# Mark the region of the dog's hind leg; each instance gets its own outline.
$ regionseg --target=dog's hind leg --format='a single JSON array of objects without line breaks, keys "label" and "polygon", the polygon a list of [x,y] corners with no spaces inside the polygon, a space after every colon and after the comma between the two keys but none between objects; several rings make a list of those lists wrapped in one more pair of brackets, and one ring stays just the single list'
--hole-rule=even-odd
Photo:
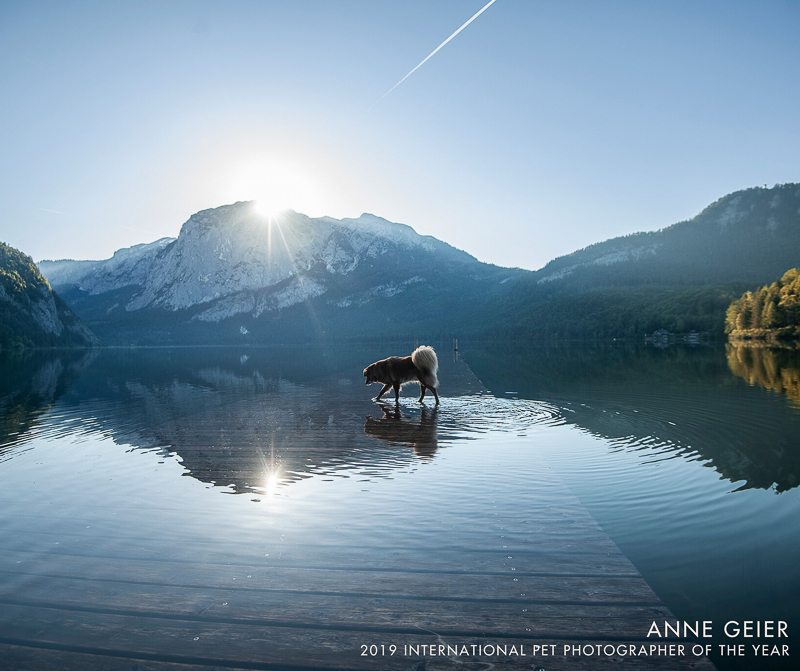
[{"label": "dog's hind leg", "polygon": [[435,404],[436,404],[437,407],[440,403],[438,394],[436,388],[432,387],[430,387],[430,389],[434,395],[436,400]]},{"label": "dog's hind leg", "polygon": [[382,396],[393,387],[389,384],[384,384],[384,386],[383,387],[374,400],[376,401],[380,401]]},{"label": "dog's hind leg", "polygon": [[419,398],[419,402],[422,403],[425,396],[426,391],[427,387],[422,383],[420,381],[420,386],[421,392]]}]

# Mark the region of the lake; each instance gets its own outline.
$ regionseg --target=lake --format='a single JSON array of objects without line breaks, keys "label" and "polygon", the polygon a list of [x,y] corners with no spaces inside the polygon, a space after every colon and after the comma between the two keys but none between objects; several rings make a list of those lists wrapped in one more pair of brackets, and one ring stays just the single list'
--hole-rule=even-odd
[{"label": "lake", "polygon": [[[418,387],[406,387],[399,405],[371,401],[380,387],[365,387],[361,369],[376,359],[410,350],[411,346],[125,349],[8,354],[0,360],[0,604],[0,666],[11,669],[336,669],[541,668],[548,669],[623,668],[711,668],[703,655],[689,652],[693,645],[712,645],[710,658],[719,669],[787,669],[800,606],[800,366],[797,352],[724,346],[492,347],[462,343],[460,353],[433,342],[439,354],[442,405],[417,403]],[[663,637],[665,623],[710,621],[712,636]],[[752,636],[723,631],[728,621],[762,623]],[[650,644],[684,643],[685,654],[650,652]],[[777,636],[778,622],[786,622],[788,638]]]}]

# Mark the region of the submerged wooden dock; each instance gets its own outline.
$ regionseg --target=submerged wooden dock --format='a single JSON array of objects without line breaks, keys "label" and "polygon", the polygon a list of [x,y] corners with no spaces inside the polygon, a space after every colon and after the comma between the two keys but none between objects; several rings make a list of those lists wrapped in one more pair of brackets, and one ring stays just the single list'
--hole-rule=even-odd
[{"label": "submerged wooden dock", "polygon": [[[562,655],[563,646],[652,644],[645,636],[651,622],[674,619],[630,563],[566,489],[555,500],[550,490],[546,508],[498,521],[487,545],[487,529],[475,528],[475,539],[462,539],[459,547],[450,546],[444,534],[438,547],[399,547],[284,545],[280,555],[292,561],[270,560],[255,564],[239,545],[209,548],[184,543],[180,553],[157,553],[139,548],[136,538],[120,536],[115,556],[95,556],[83,530],[65,520],[49,534],[29,535],[26,549],[0,550],[0,605],[0,656],[6,669],[289,669],[413,669],[490,668],[479,660],[503,668],[587,669],[618,668],[620,655]],[[688,656],[624,658],[624,669],[713,668],[706,660]],[[405,655],[409,650],[438,651],[438,646],[502,646],[526,653],[487,656]],[[556,656],[533,656],[533,645],[554,645]]]}]

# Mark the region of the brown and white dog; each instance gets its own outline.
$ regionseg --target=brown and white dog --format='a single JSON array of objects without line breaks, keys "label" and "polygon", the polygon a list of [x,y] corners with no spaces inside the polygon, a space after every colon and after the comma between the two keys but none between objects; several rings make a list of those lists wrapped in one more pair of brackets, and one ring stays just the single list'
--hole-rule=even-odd
[{"label": "brown and white dog", "polygon": [[438,406],[439,400],[437,391],[438,383],[437,375],[438,367],[438,361],[435,351],[430,346],[420,346],[410,356],[402,357],[393,356],[376,362],[364,369],[365,384],[380,383],[384,385],[374,400],[379,401],[384,394],[393,388],[395,393],[395,402],[399,403],[399,391],[401,386],[410,383],[419,383],[422,390],[418,401],[422,402],[427,389],[432,392]]}]

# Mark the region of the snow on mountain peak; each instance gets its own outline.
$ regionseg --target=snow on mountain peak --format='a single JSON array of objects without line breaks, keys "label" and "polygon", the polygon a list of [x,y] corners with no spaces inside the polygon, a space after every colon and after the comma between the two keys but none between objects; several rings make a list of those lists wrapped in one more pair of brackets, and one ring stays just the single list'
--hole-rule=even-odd
[{"label": "snow on mountain peak", "polygon": [[[71,284],[92,295],[127,286],[140,287],[125,307],[129,312],[150,306],[176,310],[202,304],[215,304],[200,319],[213,321],[243,311],[260,312],[298,302],[310,295],[320,295],[328,290],[326,277],[349,274],[365,261],[379,257],[397,247],[435,251],[434,238],[420,236],[409,226],[392,222],[367,212],[355,218],[336,219],[329,217],[312,218],[288,209],[275,217],[261,214],[251,200],[196,212],[185,222],[177,239],[168,238],[119,250],[110,259],[94,262],[43,262],[42,271],[54,284]],[[317,280],[301,279],[313,273]]]}]

